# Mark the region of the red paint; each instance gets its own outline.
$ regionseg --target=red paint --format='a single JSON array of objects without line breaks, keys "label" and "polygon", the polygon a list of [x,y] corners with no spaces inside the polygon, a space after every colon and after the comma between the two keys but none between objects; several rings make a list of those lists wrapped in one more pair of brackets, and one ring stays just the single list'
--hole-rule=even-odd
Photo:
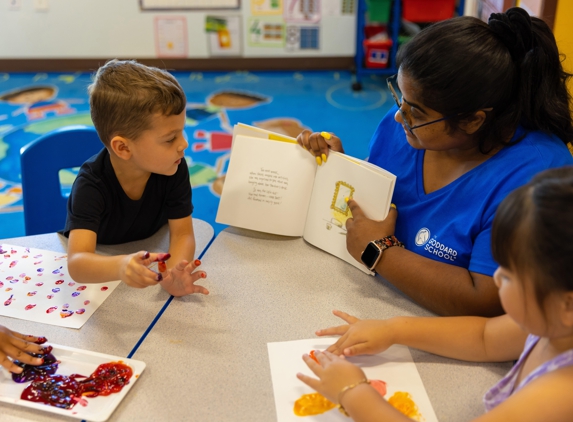
[{"label": "red paint", "polygon": [[38,339],[33,343],[39,344],[43,344],[47,342],[47,338],[45,337],[38,337]]},{"label": "red paint", "polygon": [[99,290],[103,291],[107,291],[108,289],[108,287],[106,286],[104,286]]},{"label": "red paint", "polygon": [[36,402],[47,404],[56,407],[66,409],[71,409],[76,403],[75,397],[81,397],[82,385],[74,378],[61,375],[53,375],[51,376],[41,376],[32,381],[30,385],[25,388],[21,395],[21,399]]},{"label": "red paint", "polygon": [[161,272],[166,272],[167,270],[167,268],[165,262],[161,261],[159,262],[158,263],[158,270]]},{"label": "red paint", "polygon": [[85,300],[84,303],[84,305],[87,305],[91,302],[89,300]]},{"label": "red paint", "polygon": [[75,311],[76,314],[80,314],[80,315],[84,313],[85,313],[85,309],[83,308],[79,309]]},{"label": "red paint", "polygon": [[60,279],[59,281],[58,279],[55,283],[56,285],[60,285],[64,283],[64,280]]},{"label": "red paint", "polygon": [[18,261],[13,261],[9,264],[9,268],[13,268],[15,265],[16,267],[16,265]]},{"label": "red paint", "polygon": [[43,283],[41,282],[37,282],[39,283],[34,284],[39,287],[43,285]]},{"label": "red paint", "polygon": [[31,291],[27,293],[27,296],[31,296],[29,297],[36,295],[37,291]]},{"label": "red paint", "polygon": [[132,368],[120,361],[101,364],[87,379],[80,381],[83,387],[83,391],[82,395],[87,397],[106,396],[121,391],[122,388],[129,383],[129,381],[133,374]]},{"label": "red paint", "polygon": [[82,291],[86,289],[88,287],[86,286],[79,286],[77,289],[77,291]]},{"label": "red paint", "polygon": [[62,309],[62,311],[60,311],[60,314],[61,318],[66,318],[71,316],[75,313],[72,311],[70,311],[66,309]]},{"label": "red paint", "polygon": [[36,304],[30,304],[26,306],[25,309],[26,310],[30,310],[34,308],[35,306],[36,308]]},{"label": "red paint", "polygon": [[58,307],[56,306],[55,306],[48,308],[46,311],[46,313],[51,313],[58,309]]}]

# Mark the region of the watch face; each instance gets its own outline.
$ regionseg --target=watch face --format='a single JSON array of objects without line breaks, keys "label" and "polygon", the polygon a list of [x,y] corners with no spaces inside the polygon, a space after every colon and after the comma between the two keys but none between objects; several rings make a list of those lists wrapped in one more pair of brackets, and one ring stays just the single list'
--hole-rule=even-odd
[{"label": "watch face", "polygon": [[382,252],[379,247],[372,242],[370,242],[362,254],[361,259],[364,264],[370,269],[374,266],[378,258]]}]

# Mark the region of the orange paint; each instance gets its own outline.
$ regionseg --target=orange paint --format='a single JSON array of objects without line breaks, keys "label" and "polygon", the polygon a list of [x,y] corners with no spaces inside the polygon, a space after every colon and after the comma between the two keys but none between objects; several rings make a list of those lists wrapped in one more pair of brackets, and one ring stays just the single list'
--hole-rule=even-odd
[{"label": "orange paint", "polygon": [[321,414],[326,412],[338,406],[327,399],[319,393],[313,393],[311,394],[306,394],[302,396],[297,400],[295,402],[293,410],[296,416],[308,416]]},{"label": "orange paint", "polygon": [[319,363],[318,359],[316,358],[315,351],[313,350],[311,350],[309,354],[310,358],[314,360],[317,363]]},{"label": "orange paint", "polygon": [[403,414],[418,421],[421,420],[422,416],[419,411],[417,406],[413,400],[410,394],[406,392],[396,392],[393,396],[388,399],[388,403],[390,404]]}]

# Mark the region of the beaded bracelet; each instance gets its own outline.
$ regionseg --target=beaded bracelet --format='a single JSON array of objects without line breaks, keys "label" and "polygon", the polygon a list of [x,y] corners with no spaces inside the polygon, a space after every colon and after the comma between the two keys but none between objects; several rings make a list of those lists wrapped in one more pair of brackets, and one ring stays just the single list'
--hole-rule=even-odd
[{"label": "beaded bracelet", "polygon": [[348,417],[350,417],[350,416],[344,408],[341,403],[341,400],[344,393],[362,384],[370,384],[370,381],[366,378],[364,378],[364,379],[356,383],[348,385],[342,388],[338,395],[338,410],[343,414]]}]

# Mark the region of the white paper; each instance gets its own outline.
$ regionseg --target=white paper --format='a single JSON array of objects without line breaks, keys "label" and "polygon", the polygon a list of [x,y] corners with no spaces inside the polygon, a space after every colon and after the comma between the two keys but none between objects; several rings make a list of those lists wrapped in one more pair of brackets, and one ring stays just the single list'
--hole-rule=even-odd
[{"label": "white paper", "polygon": [[20,399],[22,392],[29,383],[17,383],[12,380],[11,374],[4,370],[0,370],[0,401],[37,410],[74,418],[97,422],[107,420],[121,401],[125,397],[145,368],[146,364],[141,361],[79,349],[47,343],[53,346],[52,354],[60,361],[56,374],[68,376],[74,374],[89,376],[100,364],[120,361],[132,368],[133,374],[129,382],[120,392],[111,394],[107,396],[100,396],[92,398],[85,397],[87,405],[83,406],[79,403],[70,409],[62,409],[42,403],[38,403]]},{"label": "white paper", "polygon": [[354,199],[369,218],[376,220],[383,220],[387,215],[390,207],[394,186],[395,176],[381,169],[349,159],[342,155],[331,151],[327,162],[320,166],[317,170],[303,237],[308,242],[342,259],[367,273],[372,274],[363,264],[352,257],[346,248],[346,219],[352,216],[348,209],[347,216],[336,209],[347,210],[346,197]]},{"label": "white paper", "polygon": [[286,236],[302,236],[313,182],[316,165],[315,159],[302,148],[296,144],[238,135],[234,138],[230,161],[218,209],[216,221],[223,224]]},{"label": "white paper", "polygon": [[[316,392],[295,377],[298,372],[317,378],[302,360],[302,355],[313,350],[323,350],[335,342],[338,338],[318,338],[283,342],[267,343],[268,349],[274,396],[278,422],[322,422],[335,421],[346,422],[350,420],[335,409],[336,408],[319,415],[302,417],[296,416],[293,411],[295,401],[305,394]],[[395,392],[406,392],[410,394],[418,409],[424,422],[437,422],[437,418],[407,346],[393,345],[383,353],[376,355],[366,355],[347,359],[360,366],[364,371],[368,379],[377,379],[386,382],[387,392],[384,397],[387,401]]]},{"label": "white paper", "polygon": [[155,17],[155,24],[156,52],[158,57],[180,57],[184,58],[188,56],[187,37],[187,22],[185,17]]},{"label": "white paper", "polygon": [[80,328],[93,314],[117,286],[121,281],[92,284],[81,284],[74,281],[69,275],[67,269],[67,254],[6,244],[0,244],[0,315],[31,321],[71,328]]}]

